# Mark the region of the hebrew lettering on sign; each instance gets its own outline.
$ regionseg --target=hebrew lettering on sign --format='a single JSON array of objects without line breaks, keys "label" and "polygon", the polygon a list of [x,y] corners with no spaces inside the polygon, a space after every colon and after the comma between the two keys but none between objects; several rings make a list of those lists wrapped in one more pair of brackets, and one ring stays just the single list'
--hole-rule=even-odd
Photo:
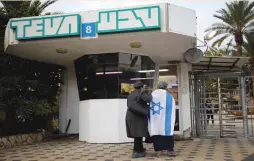
[{"label": "hebrew lettering on sign", "polygon": [[117,32],[134,31],[154,29],[160,29],[160,6],[149,6],[147,7],[135,8],[116,10],[102,11],[98,13],[98,17],[94,22],[89,22],[89,16],[82,18],[86,19],[86,23],[81,23],[81,16],[78,14],[51,16],[36,17],[30,18],[12,19],[10,22],[10,28],[15,31],[15,36],[16,40],[22,40],[40,38],[47,38],[69,36],[81,36],[81,38],[97,38],[97,34]]},{"label": "hebrew lettering on sign", "polygon": [[142,30],[155,29],[159,29],[160,27],[160,7],[158,6],[151,6],[149,7],[135,8],[119,10],[105,11],[99,12],[98,29],[97,33],[101,33],[120,32],[127,31]]}]

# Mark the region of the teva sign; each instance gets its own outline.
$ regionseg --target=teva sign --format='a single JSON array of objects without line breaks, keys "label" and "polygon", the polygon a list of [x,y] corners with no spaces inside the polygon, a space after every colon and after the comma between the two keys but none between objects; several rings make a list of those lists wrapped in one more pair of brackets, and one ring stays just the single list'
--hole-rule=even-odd
[{"label": "teva sign", "polygon": [[56,16],[48,17],[50,16],[32,18],[26,19],[21,19],[11,20],[10,24],[10,28],[14,30],[16,30],[15,36],[17,40],[31,39],[38,38],[56,37],[67,36],[72,36],[79,35],[80,33],[80,24],[81,18],[79,14],[74,14],[72,15],[68,15]]},{"label": "teva sign", "polygon": [[11,20],[10,25],[11,29],[16,30],[15,35],[17,40],[22,40],[40,38],[71,36],[76,36],[81,35],[82,38],[86,38],[97,37],[97,34],[114,33],[119,32],[136,31],[154,29],[160,29],[160,6],[149,6],[147,7],[135,8],[116,10],[102,11],[98,12],[98,17],[97,21],[93,22],[89,22],[89,17],[83,17],[87,23],[81,23],[81,15],[77,14],[66,15],[38,17],[34,18],[20,19]]}]

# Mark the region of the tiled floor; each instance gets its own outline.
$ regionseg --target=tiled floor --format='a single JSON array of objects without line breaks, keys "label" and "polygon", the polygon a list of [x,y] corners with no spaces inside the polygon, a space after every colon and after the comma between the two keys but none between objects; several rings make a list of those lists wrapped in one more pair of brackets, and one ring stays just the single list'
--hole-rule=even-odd
[{"label": "tiled floor", "polygon": [[152,147],[152,144],[147,144],[145,145],[148,150],[148,156],[144,159],[131,159],[130,157],[132,149],[132,144],[89,144],[82,142],[80,142],[75,139],[71,139],[67,140],[61,140],[42,143],[37,144],[33,145],[29,145],[10,149],[0,150],[0,161],[16,161],[20,160],[25,161],[32,161],[39,160],[50,161],[54,160],[61,161],[77,160],[88,161],[123,161],[144,160],[167,161],[213,161],[240,161],[254,153],[254,144],[251,140],[241,139],[205,139],[189,141],[177,141],[175,144],[175,149],[178,155],[176,158],[160,157],[155,157]]}]

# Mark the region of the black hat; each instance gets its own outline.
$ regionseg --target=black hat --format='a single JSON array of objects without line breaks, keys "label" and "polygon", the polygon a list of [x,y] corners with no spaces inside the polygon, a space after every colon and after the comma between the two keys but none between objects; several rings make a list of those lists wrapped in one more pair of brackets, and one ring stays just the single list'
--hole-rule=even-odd
[{"label": "black hat", "polygon": [[138,89],[144,87],[144,83],[140,81],[138,81],[134,83],[133,87],[136,89]]}]

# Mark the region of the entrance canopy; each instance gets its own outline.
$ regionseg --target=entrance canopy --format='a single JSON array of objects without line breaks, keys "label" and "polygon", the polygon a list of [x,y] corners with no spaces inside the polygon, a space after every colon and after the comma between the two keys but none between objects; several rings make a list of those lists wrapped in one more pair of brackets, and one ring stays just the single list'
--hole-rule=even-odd
[{"label": "entrance canopy", "polygon": [[249,61],[250,57],[232,57],[226,56],[228,57],[216,56],[210,56],[206,57],[203,57],[201,61],[192,65],[192,71],[202,71],[206,72],[211,71],[211,72],[220,71],[241,71],[241,67]]},{"label": "entrance canopy", "polygon": [[8,22],[5,35],[5,48],[6,52],[12,54],[34,60],[66,66],[72,65],[74,60],[86,54],[113,53],[117,52],[137,54],[150,56],[155,62],[161,63],[165,63],[169,61],[178,61],[183,60],[183,53],[188,49],[196,46],[196,18],[195,11],[166,3],[149,5],[106,10],[90,11],[72,14],[46,16],[12,19]]}]

